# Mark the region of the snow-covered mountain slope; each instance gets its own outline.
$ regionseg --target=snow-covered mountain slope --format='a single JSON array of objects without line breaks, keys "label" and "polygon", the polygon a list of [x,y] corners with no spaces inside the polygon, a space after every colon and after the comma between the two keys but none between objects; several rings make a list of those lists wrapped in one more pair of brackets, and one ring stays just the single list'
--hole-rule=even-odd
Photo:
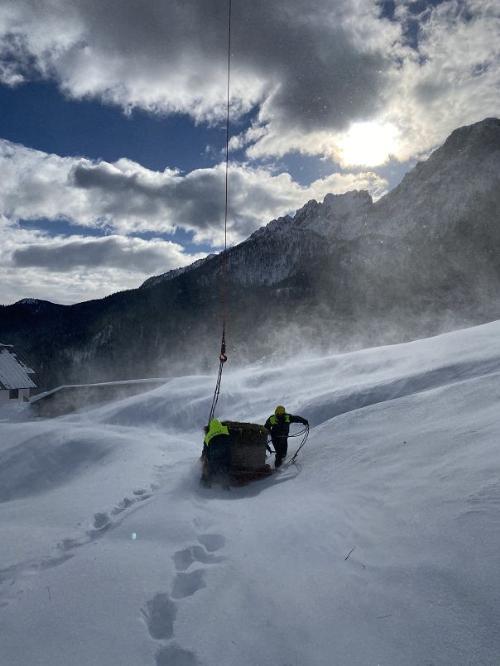
[{"label": "snow-covered mountain slope", "polygon": [[[229,250],[228,259],[231,275],[238,283],[248,285],[275,284],[300,270],[300,262],[313,258],[324,245],[324,238],[334,243],[362,239],[370,234],[382,234],[397,242],[416,232],[422,232],[430,238],[443,235],[465,222],[479,230],[486,229],[492,218],[497,222],[500,187],[500,118],[487,118],[477,123],[456,129],[442,145],[407,174],[399,185],[374,204],[368,191],[351,191],[339,195],[327,194],[322,203],[312,199],[294,214],[273,220],[253,233],[247,241]],[[185,268],[148,279],[143,286],[150,286],[198,268],[207,260],[202,259]],[[316,235],[323,239],[321,243],[310,244]],[[265,249],[269,245],[271,260],[266,261]],[[264,260],[259,265],[258,258],[264,251]],[[306,232],[315,232],[310,237]]]},{"label": "snow-covered mountain slope", "polygon": [[143,282],[140,288],[146,288],[151,287],[165,281],[171,280],[176,277],[188,271],[194,270],[216,256],[215,254],[210,254],[193,262],[192,264],[171,270],[163,274],[149,278]]},{"label": "snow-covered mountain slope", "polygon": [[457,130],[424,162],[416,166],[394,190],[374,203],[367,192],[349,192],[342,195],[327,195],[323,202],[310,201],[293,216],[286,216],[273,221],[227,252],[227,273],[220,254],[181,269],[151,278],[139,289],[116,293],[102,300],[65,306],[39,302],[0,306],[0,339],[23,349],[40,376],[39,384],[48,389],[60,384],[119,380],[186,372],[209,362],[213,350],[209,341],[219,335],[221,284],[227,284],[233,344],[252,361],[272,353],[275,347],[287,347],[290,337],[308,338],[320,349],[351,349],[416,338],[500,318],[500,119],[488,119]]},{"label": "snow-covered mountain slope", "polygon": [[420,163],[405,176],[401,184],[376,203],[370,221],[371,229],[389,236],[403,236],[419,228],[424,230],[430,238],[443,236],[451,230],[456,231],[460,223],[465,224],[468,229],[488,233],[488,224],[494,223],[498,227],[498,207],[500,195],[500,118],[487,118],[481,122],[455,130],[441,146],[424,162]]},{"label": "snow-covered mountain slope", "polygon": [[201,489],[198,484],[201,427],[207,415],[214,377],[180,377],[156,390],[74,416],[44,421],[2,413],[0,448],[0,663],[4,666],[148,666],[306,665],[310,666],[497,665],[500,653],[499,471],[500,321],[426,340],[322,358],[298,358],[281,367],[258,365],[225,373],[219,416],[262,422],[277,402],[309,418],[313,427],[299,464],[265,480],[231,491]]}]

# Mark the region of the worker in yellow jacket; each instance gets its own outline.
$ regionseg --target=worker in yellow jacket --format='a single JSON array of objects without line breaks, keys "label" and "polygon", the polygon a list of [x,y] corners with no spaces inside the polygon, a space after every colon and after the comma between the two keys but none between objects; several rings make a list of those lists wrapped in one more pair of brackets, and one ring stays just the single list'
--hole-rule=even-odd
[{"label": "worker in yellow jacket", "polygon": [[207,427],[205,427],[205,433],[202,459],[204,463],[201,481],[203,485],[210,487],[213,480],[221,482],[223,486],[229,486],[229,472],[231,461],[231,447],[232,439],[228,427],[224,425],[217,419],[212,419]]},{"label": "worker in yellow jacket", "polygon": [[287,413],[284,406],[278,405],[275,410],[275,413],[268,418],[265,424],[265,428],[270,432],[273,445],[276,453],[275,460],[275,468],[280,467],[287,454],[289,429],[291,423],[301,423],[307,426],[309,425],[307,419]]}]

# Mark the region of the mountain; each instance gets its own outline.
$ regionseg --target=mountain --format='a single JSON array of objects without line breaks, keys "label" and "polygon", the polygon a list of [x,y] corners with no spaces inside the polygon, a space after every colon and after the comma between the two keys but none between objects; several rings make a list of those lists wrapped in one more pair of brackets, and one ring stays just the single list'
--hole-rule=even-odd
[{"label": "mountain", "polygon": [[[326,196],[323,202],[310,201],[294,215],[276,219],[227,252],[228,353],[232,361],[243,362],[269,355],[286,356],[314,347],[351,348],[406,340],[500,317],[500,119],[490,118],[470,126],[459,128],[431,156],[408,173],[398,187],[375,203],[366,191]],[[222,255],[211,256],[185,268],[148,279],[140,288],[115,294],[100,300],[65,306],[29,300],[0,308],[0,339],[20,346],[40,372],[46,386],[69,381],[93,381],[162,375],[213,367],[217,360],[220,336]]]}]

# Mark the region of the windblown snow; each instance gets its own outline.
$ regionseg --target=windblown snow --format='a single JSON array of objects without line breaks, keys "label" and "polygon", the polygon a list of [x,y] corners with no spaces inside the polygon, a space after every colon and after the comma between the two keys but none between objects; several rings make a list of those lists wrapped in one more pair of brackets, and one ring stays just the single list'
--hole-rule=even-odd
[{"label": "windblown snow", "polygon": [[320,666],[495,665],[500,663],[500,448],[500,321],[426,340],[322,358],[297,358],[278,368],[262,364],[235,371],[227,365],[218,416],[262,423],[278,403],[309,419],[313,430],[296,466],[243,488],[202,490],[198,484],[202,426],[208,413],[214,377],[198,376],[176,378],[156,390],[76,415],[49,420],[36,419],[26,411],[0,413],[0,666]]}]

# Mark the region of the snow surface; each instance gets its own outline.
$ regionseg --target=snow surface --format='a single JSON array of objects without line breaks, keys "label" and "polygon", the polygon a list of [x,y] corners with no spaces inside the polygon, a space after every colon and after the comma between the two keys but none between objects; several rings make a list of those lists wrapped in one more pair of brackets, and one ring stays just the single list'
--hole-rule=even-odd
[{"label": "snow surface", "polygon": [[158,389],[82,413],[50,420],[35,419],[26,409],[0,413],[0,666],[309,666],[496,665],[500,663],[500,480],[499,475],[500,321],[426,340],[341,355],[287,361],[280,369],[257,365],[241,370],[225,370],[219,417],[263,422],[277,402],[310,419],[313,429],[298,465],[244,488],[206,490],[198,485],[202,425],[208,412],[214,377],[198,376],[175,378]]}]

